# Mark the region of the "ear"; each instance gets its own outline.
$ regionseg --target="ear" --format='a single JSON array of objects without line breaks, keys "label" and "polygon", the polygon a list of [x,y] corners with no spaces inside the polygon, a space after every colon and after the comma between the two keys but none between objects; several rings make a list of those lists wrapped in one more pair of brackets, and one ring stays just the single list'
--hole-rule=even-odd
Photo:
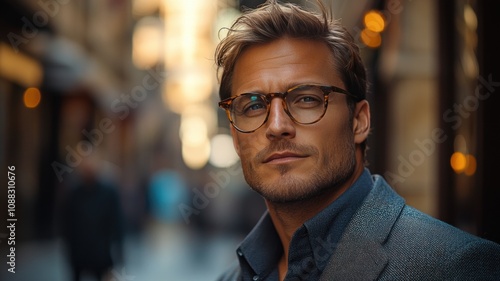
[{"label": "ear", "polygon": [[233,141],[233,145],[235,150],[238,155],[239,157],[240,155],[240,146],[238,141],[237,138],[238,131],[231,125],[230,126],[231,134]]},{"label": "ear", "polygon": [[370,129],[370,109],[369,104],[367,100],[362,100],[356,104],[353,119],[353,126],[354,140],[356,144],[360,144],[367,139]]}]

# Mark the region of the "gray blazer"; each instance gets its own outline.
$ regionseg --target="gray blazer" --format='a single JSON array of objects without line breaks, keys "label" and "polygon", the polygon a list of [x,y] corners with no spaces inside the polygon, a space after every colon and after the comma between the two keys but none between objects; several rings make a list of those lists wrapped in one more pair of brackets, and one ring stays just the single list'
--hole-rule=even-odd
[{"label": "gray blazer", "polygon": [[[474,236],[447,224],[406,205],[404,199],[394,192],[383,178],[375,175],[374,180],[374,186],[348,225],[319,281],[341,280],[500,280],[500,245]],[[240,280],[240,269],[236,262],[232,268],[219,280]]]},{"label": "gray blazer", "polygon": [[320,280],[324,281],[329,280],[500,280],[500,245],[477,237],[462,231],[406,205],[403,198],[396,194],[381,176],[375,176],[374,187],[347,227]]}]

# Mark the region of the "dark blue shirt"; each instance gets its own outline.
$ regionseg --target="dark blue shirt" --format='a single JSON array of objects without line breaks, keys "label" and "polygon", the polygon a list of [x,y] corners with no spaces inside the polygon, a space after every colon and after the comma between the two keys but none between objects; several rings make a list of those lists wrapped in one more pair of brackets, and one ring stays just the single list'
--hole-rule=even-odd
[{"label": "dark blue shirt", "polygon": [[[351,187],[344,192],[340,197],[315,216],[303,224],[294,234],[289,246],[288,269],[285,281],[298,280],[318,280],[322,272],[326,266],[340,239],[343,232],[354,214],[372,188],[373,182],[370,172],[366,168],[362,174]],[[283,250],[281,242],[268,213],[266,212],[255,227],[240,245],[237,250],[241,271],[242,280],[278,280],[278,262],[283,254]]]}]

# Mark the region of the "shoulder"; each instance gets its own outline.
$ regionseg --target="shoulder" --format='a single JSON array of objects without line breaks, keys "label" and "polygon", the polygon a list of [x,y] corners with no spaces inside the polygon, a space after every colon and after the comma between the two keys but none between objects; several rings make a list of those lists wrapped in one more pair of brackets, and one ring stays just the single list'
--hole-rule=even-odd
[{"label": "shoulder", "polygon": [[370,207],[367,212],[385,215],[372,216],[365,229],[373,230],[372,234],[376,233],[375,226],[391,225],[386,234],[380,236],[385,238],[382,243],[390,260],[385,271],[386,274],[397,272],[416,276],[432,272],[436,280],[449,278],[485,280],[498,279],[500,275],[500,245],[473,235],[435,218],[407,205],[395,194],[384,180],[378,178],[375,182],[375,186]]},{"label": "shoulder", "polygon": [[382,177],[376,175],[374,182],[374,188],[364,205],[364,217],[371,217],[370,221],[365,223],[371,226],[370,230],[375,230],[374,228],[379,225],[387,224],[386,233],[388,240],[400,238],[406,244],[412,245],[412,244],[430,247],[440,245],[448,247],[452,252],[455,247],[459,247],[470,244],[474,242],[484,242],[489,245],[500,247],[498,244],[477,237],[418,210],[406,204],[403,198],[398,195],[387,183]]},{"label": "shoulder", "polygon": [[449,278],[453,276],[458,279],[479,278],[483,280],[490,280],[500,277],[500,245],[473,235],[459,229],[406,205],[402,211],[391,232],[386,243],[386,247],[394,261],[399,261],[398,265],[391,265],[397,267],[402,271],[417,271],[421,273],[433,271],[436,276],[444,278]]},{"label": "shoulder", "polygon": [[218,281],[233,281],[240,280],[240,274],[241,272],[239,262],[236,260],[234,260],[228,268],[217,280]]},{"label": "shoulder", "polygon": [[471,234],[422,212],[410,206],[405,205],[399,217],[394,226],[391,236],[397,235],[404,237],[406,243],[417,243],[422,246],[434,248],[445,247],[450,251],[454,251],[463,247],[478,245],[484,245],[492,247],[493,249],[500,250],[500,245]]},{"label": "shoulder", "polygon": [[465,280],[479,279],[484,280],[500,280],[500,245],[486,240],[477,238],[462,246],[456,249],[451,258],[444,267],[447,268],[450,275]]}]

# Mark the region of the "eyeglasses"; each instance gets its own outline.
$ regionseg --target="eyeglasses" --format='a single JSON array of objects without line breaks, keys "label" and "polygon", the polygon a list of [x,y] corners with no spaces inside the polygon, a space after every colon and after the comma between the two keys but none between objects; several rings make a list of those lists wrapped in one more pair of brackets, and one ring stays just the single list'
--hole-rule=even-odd
[{"label": "eyeglasses", "polygon": [[261,127],[268,119],[270,110],[270,104],[273,98],[281,98],[282,100],[284,109],[288,116],[296,123],[304,125],[313,124],[319,121],[325,115],[328,104],[329,94],[333,92],[344,94],[353,98],[359,102],[359,98],[351,94],[345,90],[334,86],[308,85],[304,84],[295,86],[283,93],[270,93],[266,94],[256,93],[244,93],[222,100],[218,105],[225,110],[228,118],[235,129],[243,133],[250,133],[255,131]]}]

